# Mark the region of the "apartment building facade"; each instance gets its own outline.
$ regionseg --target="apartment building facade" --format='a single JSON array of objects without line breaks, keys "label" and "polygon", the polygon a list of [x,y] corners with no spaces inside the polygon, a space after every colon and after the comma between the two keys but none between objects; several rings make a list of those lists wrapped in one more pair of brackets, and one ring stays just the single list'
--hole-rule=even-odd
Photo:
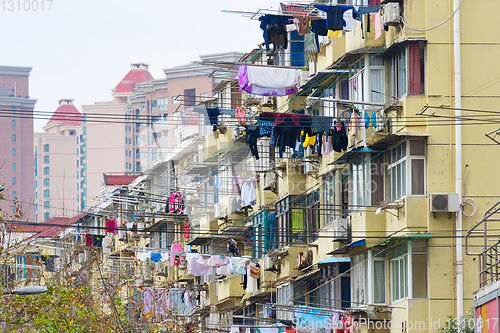
[{"label": "apartment building facade", "polygon": [[35,221],[42,222],[54,217],[70,217],[75,215],[78,208],[77,199],[79,187],[77,183],[77,174],[79,161],[76,160],[77,152],[77,129],[82,123],[83,117],[73,104],[73,99],[63,99],[59,101],[59,106],[44,127],[44,133],[36,133],[34,141],[35,177]]},{"label": "apartment building facade", "polygon": [[23,219],[33,220],[35,199],[34,192],[33,134],[33,111],[36,101],[30,97],[29,88],[29,76],[32,68],[26,67],[0,66],[0,107],[2,111],[3,119],[0,123],[0,140],[2,144],[0,150],[0,181],[5,184],[6,189],[4,193],[9,200],[3,203],[3,209],[9,209],[13,199],[17,199],[22,208],[24,215]]}]

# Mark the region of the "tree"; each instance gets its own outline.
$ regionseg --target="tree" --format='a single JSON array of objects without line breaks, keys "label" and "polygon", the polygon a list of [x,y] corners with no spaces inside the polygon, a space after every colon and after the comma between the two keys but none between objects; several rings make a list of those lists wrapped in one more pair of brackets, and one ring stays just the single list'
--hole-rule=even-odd
[{"label": "tree", "polygon": [[441,333],[474,333],[474,322],[475,324],[474,315],[474,311],[472,307],[469,313],[460,318],[456,318],[452,315],[448,316],[445,325],[440,328],[439,331]]}]

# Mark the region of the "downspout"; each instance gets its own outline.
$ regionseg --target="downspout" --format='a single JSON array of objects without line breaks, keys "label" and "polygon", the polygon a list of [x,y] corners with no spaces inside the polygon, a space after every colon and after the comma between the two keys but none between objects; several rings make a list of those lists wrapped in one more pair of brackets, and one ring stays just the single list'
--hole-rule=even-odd
[{"label": "downspout", "polygon": [[[455,113],[456,118],[455,123],[455,187],[460,199],[462,199],[462,135],[461,121],[459,118],[461,114],[461,58],[460,10],[454,15],[454,59]],[[460,319],[463,317],[463,270],[462,255],[463,251],[462,246],[462,213],[460,210],[456,215],[456,279],[457,301],[457,318]],[[454,9],[457,9],[461,0],[453,0]]]}]

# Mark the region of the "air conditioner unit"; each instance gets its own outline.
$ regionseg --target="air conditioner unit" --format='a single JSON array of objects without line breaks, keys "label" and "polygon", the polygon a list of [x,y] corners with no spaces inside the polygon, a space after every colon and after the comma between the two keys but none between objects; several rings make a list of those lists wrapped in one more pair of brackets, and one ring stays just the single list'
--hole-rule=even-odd
[{"label": "air conditioner unit", "polygon": [[429,193],[429,202],[430,212],[459,212],[460,208],[460,199],[458,193]]},{"label": "air conditioner unit", "polygon": [[333,222],[333,240],[335,241],[339,241],[348,240],[348,236],[347,219],[335,219]]},{"label": "air conditioner unit", "polygon": [[318,170],[318,169],[313,162],[309,162],[305,161],[304,164],[304,174],[308,175],[309,174],[313,174],[317,172]]},{"label": "air conditioner unit", "polygon": [[267,270],[272,269],[275,265],[277,261],[277,257],[272,256],[265,256],[264,259],[264,269]]},{"label": "air conditioner unit", "polygon": [[386,25],[399,25],[400,23],[400,7],[399,3],[395,2],[389,2],[383,6],[383,24]]},{"label": "air conditioner unit", "polygon": [[224,204],[222,203],[217,203],[214,208],[214,217],[216,218],[220,218],[225,217],[229,214],[227,214],[227,210]]}]

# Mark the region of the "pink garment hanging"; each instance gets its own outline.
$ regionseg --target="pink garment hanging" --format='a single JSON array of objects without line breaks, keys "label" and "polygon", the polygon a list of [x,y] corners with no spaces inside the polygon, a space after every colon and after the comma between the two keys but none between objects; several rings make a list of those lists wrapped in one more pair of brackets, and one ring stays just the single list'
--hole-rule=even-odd
[{"label": "pink garment hanging", "polygon": [[171,247],[171,251],[176,252],[183,252],[183,249],[182,244],[178,243],[173,243]]},{"label": "pink garment hanging", "polygon": [[374,20],[375,20],[374,24],[375,30],[375,40],[376,40],[381,37],[382,31],[381,13],[379,10],[374,16]]},{"label": "pink garment hanging", "polygon": [[117,226],[116,220],[112,219],[107,219],[106,222],[106,232],[109,233],[116,234],[119,232],[116,230]]}]

